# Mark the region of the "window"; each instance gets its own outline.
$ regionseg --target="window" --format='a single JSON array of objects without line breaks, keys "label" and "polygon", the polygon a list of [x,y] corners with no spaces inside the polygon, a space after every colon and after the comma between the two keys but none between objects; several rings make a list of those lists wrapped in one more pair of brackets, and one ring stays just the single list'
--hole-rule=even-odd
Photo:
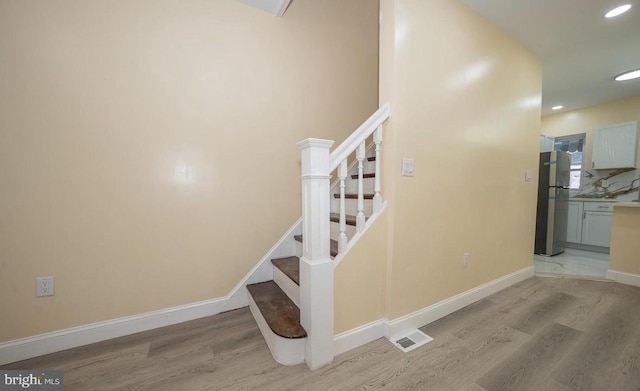
[{"label": "window", "polygon": [[568,153],[571,157],[570,180],[570,189],[580,189],[583,172],[583,150],[585,142],[585,133],[566,136],[556,137],[554,143],[554,150]]}]

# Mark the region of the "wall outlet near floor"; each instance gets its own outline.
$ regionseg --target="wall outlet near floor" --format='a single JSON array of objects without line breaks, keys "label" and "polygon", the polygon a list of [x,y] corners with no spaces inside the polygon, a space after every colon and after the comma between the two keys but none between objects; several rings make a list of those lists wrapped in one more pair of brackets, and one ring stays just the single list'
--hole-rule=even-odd
[{"label": "wall outlet near floor", "polygon": [[54,295],[54,277],[50,276],[51,277],[42,277],[36,278],[36,297],[50,296]]},{"label": "wall outlet near floor", "polygon": [[469,263],[469,253],[464,253],[463,258],[462,266],[465,268],[468,267]]}]

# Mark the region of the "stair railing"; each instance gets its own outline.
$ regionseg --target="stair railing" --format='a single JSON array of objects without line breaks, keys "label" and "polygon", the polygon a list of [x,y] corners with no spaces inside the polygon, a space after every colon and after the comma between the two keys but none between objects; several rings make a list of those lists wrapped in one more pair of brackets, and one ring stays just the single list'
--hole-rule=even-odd
[{"label": "stair railing", "polygon": [[382,142],[382,124],[390,117],[389,103],[382,106],[330,154],[329,151],[334,142],[330,140],[316,139],[306,139],[298,143],[301,150],[302,192],[302,217],[303,251],[300,263],[300,300],[301,322],[308,334],[306,348],[306,363],[312,370],[331,362],[333,358],[333,265],[330,255],[330,185],[331,173],[337,169],[340,188],[338,254],[344,255],[348,248],[348,242],[346,232],[346,207],[345,180],[347,176],[347,160],[355,151],[358,167],[356,233],[362,233],[365,228],[363,170],[366,157],[366,141],[372,134],[375,147],[375,175],[373,205],[374,214],[382,209],[382,197],[380,193],[380,146]]}]

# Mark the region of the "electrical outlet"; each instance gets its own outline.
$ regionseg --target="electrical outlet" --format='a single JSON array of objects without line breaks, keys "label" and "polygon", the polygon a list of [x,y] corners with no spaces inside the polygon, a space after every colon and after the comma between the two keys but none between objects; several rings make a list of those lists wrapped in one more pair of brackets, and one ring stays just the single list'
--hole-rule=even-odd
[{"label": "electrical outlet", "polygon": [[463,268],[464,268],[468,267],[469,263],[469,253],[464,253],[463,257],[463,261],[462,264]]},{"label": "electrical outlet", "polygon": [[50,276],[51,277],[42,277],[36,278],[36,297],[53,296],[54,294],[54,277]]},{"label": "electrical outlet", "polygon": [[605,179],[604,178],[601,182],[602,187],[607,188],[610,186],[609,181]]}]

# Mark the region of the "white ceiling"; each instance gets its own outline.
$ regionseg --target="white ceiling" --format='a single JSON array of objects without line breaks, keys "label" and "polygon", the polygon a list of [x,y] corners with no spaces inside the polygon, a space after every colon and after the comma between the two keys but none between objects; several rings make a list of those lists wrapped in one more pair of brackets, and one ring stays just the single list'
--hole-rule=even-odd
[{"label": "white ceiling", "polygon": [[[612,79],[622,72],[640,68],[640,0],[461,0],[487,18],[541,58],[543,65],[543,84],[542,115],[552,114],[551,106],[559,104],[565,106],[560,112],[594,105],[640,94],[640,79],[624,82],[616,82]],[[605,19],[603,14],[620,4],[633,4],[631,10],[617,18]]]}]

